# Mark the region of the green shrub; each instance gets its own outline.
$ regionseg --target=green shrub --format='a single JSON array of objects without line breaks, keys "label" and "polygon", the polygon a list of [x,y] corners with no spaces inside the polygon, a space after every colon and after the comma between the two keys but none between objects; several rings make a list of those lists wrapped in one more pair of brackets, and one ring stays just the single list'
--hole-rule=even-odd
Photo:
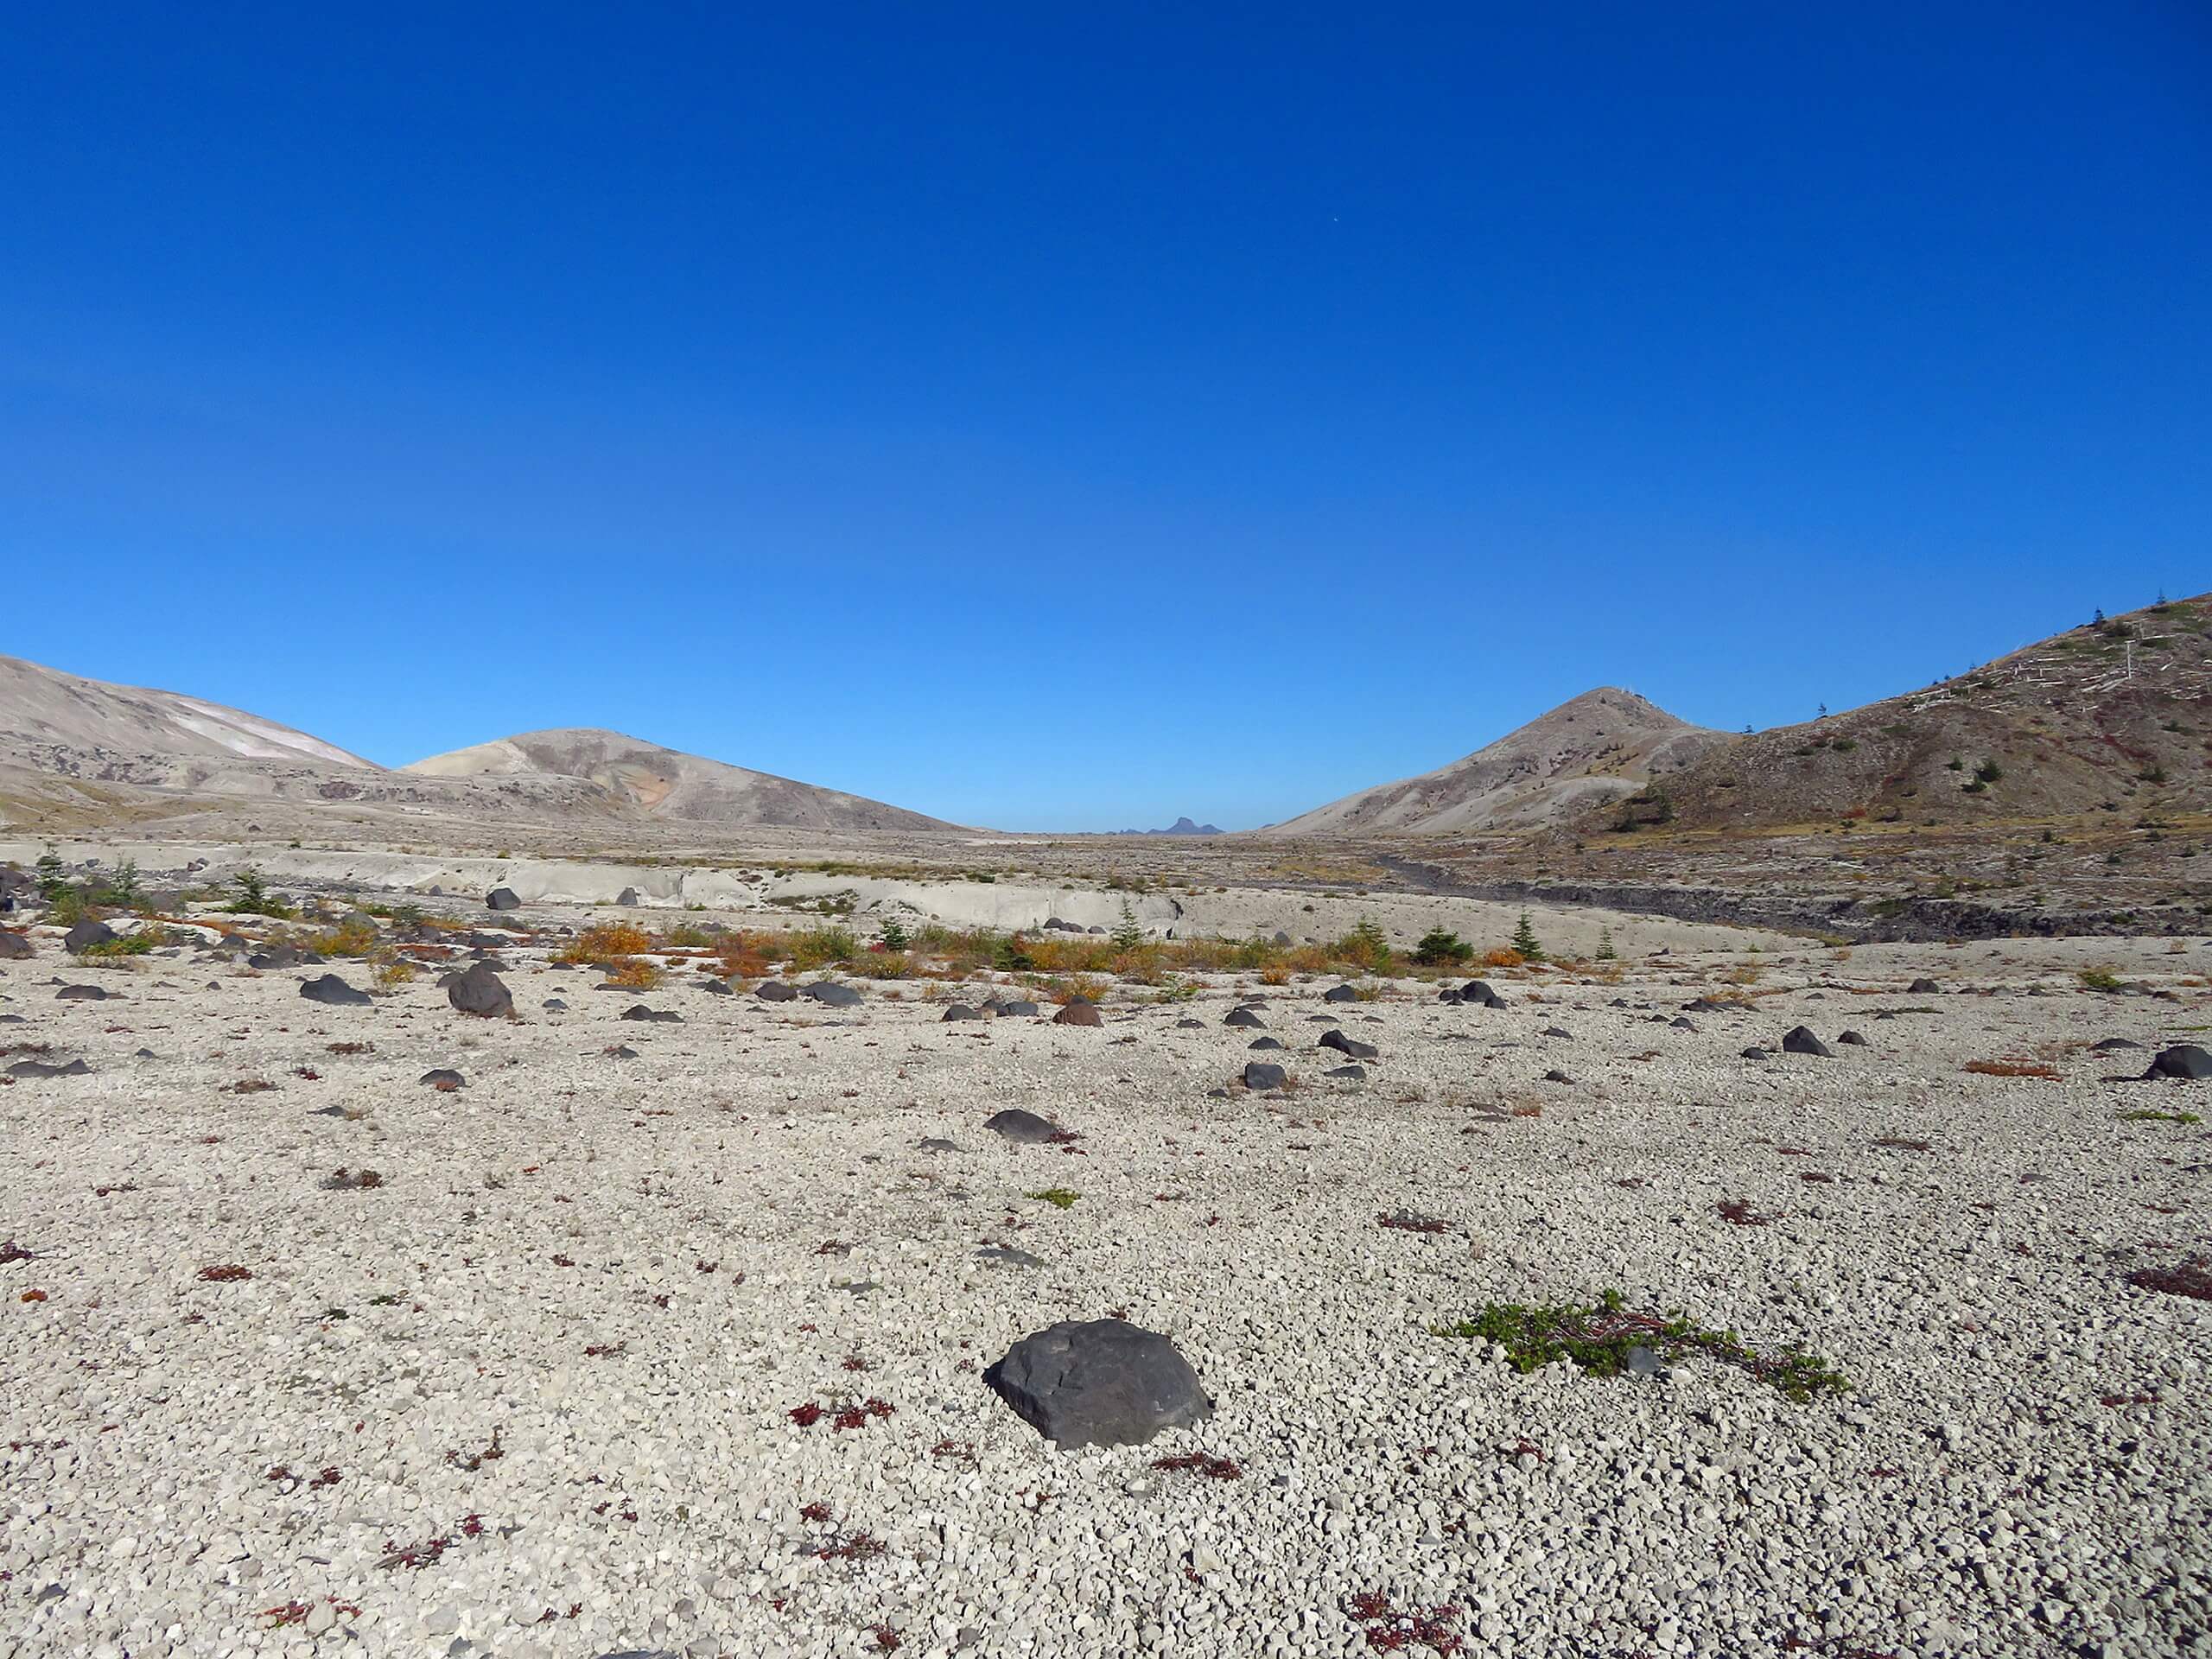
[{"label": "green shrub", "polygon": [[1546,952],[1534,933],[1529,912],[1525,908],[1520,914],[1518,924],[1510,947],[1528,962],[1544,960]]},{"label": "green shrub", "polygon": [[1466,962],[1474,955],[1474,946],[1460,939],[1456,933],[1436,927],[1425,934],[1416,944],[1413,959],[1422,965],[1439,966]]},{"label": "green shrub", "polygon": [[232,879],[238,890],[238,896],[225,908],[229,913],[260,915],[278,919],[289,918],[295,912],[280,899],[268,892],[264,878],[253,867],[247,867]]},{"label": "green shrub", "polygon": [[1843,1392],[1851,1387],[1845,1377],[1816,1354],[1792,1347],[1769,1357],[1745,1346],[1732,1332],[1708,1332],[1678,1312],[1663,1316],[1628,1313],[1621,1293],[1608,1289],[1596,1307],[1568,1304],[1544,1306],[1489,1304],[1474,1319],[1434,1328],[1434,1334],[1497,1343],[1505,1350],[1506,1363],[1523,1376],[1554,1360],[1567,1359],[1589,1376],[1618,1376],[1627,1370],[1631,1351],[1641,1348],[1668,1361],[1694,1352],[1744,1370],[1800,1404],[1825,1391]]}]

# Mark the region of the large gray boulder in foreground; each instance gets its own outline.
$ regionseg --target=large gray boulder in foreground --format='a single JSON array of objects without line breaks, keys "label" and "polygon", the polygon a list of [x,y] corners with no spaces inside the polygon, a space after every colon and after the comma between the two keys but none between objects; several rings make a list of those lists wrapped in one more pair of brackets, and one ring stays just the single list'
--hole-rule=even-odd
[{"label": "large gray boulder in foreground", "polygon": [[2212,1053],[2195,1045],[2177,1045],[2161,1050],[2145,1075],[2146,1078],[2169,1078],[2195,1080],[2212,1079]]},{"label": "large gray boulder in foreground", "polygon": [[984,1373],[984,1381],[1017,1414],[1061,1448],[1143,1444],[1165,1429],[1188,1427],[1211,1416],[1213,1405],[1201,1389],[1196,1374],[1166,1337],[1117,1319],[1061,1323],[1022,1338]]},{"label": "large gray boulder in foreground", "polygon": [[488,908],[497,912],[507,912],[520,909],[522,900],[510,889],[502,886],[487,893],[486,902]]},{"label": "large gray boulder in foreground", "polygon": [[514,1009],[508,988],[487,964],[479,962],[453,979],[447,988],[450,1003],[459,1012],[487,1017],[511,1017]]}]

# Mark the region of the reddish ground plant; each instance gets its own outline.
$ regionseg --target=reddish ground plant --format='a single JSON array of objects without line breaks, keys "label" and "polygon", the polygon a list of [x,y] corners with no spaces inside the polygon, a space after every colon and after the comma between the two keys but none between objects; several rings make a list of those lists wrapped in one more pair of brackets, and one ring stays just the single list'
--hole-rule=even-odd
[{"label": "reddish ground plant", "polygon": [[450,1450],[444,1455],[447,1465],[472,1472],[477,1471],[486,1463],[498,1460],[505,1456],[501,1427],[495,1427],[488,1443],[478,1452],[465,1456],[458,1450]]},{"label": "reddish ground plant", "polygon": [[887,1546],[864,1529],[836,1535],[831,1541],[812,1552],[817,1560],[858,1561],[879,1557],[887,1553]]},{"label": "reddish ground plant", "polygon": [[823,1416],[823,1408],[810,1400],[788,1410],[786,1415],[793,1424],[802,1428],[810,1427]]},{"label": "reddish ground plant", "polygon": [[888,1622],[879,1622],[868,1627],[874,1650],[887,1653],[896,1651],[903,1645],[902,1640]]},{"label": "reddish ground plant", "polygon": [[1441,1220],[1404,1211],[1380,1214],[1377,1224],[1386,1229],[1406,1230],[1423,1234],[1442,1234],[1449,1230],[1448,1224]]},{"label": "reddish ground plant", "polygon": [[1925,1141],[1898,1137],[1883,1137],[1876,1140],[1872,1143],[1875,1147],[1896,1150],[1904,1150],[1924,1153],[1929,1152],[1931,1148],[1930,1143]]},{"label": "reddish ground plant", "polygon": [[1745,1199],[1732,1199],[1720,1202],[1716,1207],[1721,1217],[1732,1225],[1748,1227],[1769,1225],[1776,1217],[1755,1211]]},{"label": "reddish ground plant", "polygon": [[[270,1630],[303,1624],[314,1610],[314,1603],[295,1599],[278,1606],[263,1610],[256,1616],[270,1621]],[[341,1600],[334,1594],[323,1599],[340,1616],[359,1618],[362,1611],[361,1606]]]},{"label": "reddish ground plant", "polygon": [[403,1545],[389,1539],[385,1544],[386,1555],[377,1563],[384,1571],[404,1567],[416,1571],[434,1565],[461,1539],[480,1536],[484,1529],[480,1514],[473,1513],[462,1517],[451,1534],[436,1535],[415,1543]]},{"label": "reddish ground plant", "polygon": [[626,1351],[626,1344],[620,1342],[608,1344],[587,1344],[583,1351],[586,1357],[597,1358],[619,1357]]},{"label": "reddish ground plant", "polygon": [[800,1512],[803,1520],[813,1524],[825,1524],[834,1521],[835,1513],[829,1505],[817,1500],[810,1502],[803,1507]]},{"label": "reddish ground plant", "polygon": [[2137,1287],[2212,1302],[2212,1265],[2203,1258],[2193,1256],[2172,1266],[2141,1268],[2126,1274],[2126,1281]]},{"label": "reddish ground plant", "polygon": [[203,1267],[197,1275],[200,1280],[211,1282],[231,1282],[250,1280],[254,1276],[251,1269],[238,1264],[219,1264]]},{"label": "reddish ground plant", "polygon": [[1193,1472],[1211,1478],[1222,1480],[1241,1480],[1244,1472],[1234,1460],[1202,1452],[1193,1452],[1157,1459],[1152,1466],[1161,1471]]},{"label": "reddish ground plant", "polygon": [[1978,1060],[1967,1063],[1963,1068],[1966,1072],[1977,1075],[2006,1077],[2028,1077],[2056,1080],[2062,1075],[2056,1067],[2043,1063],[2007,1059]]},{"label": "reddish ground plant", "polygon": [[34,1259],[35,1253],[21,1245],[11,1237],[0,1242],[0,1265],[8,1265]]},{"label": "reddish ground plant", "polygon": [[374,1043],[357,1041],[338,1041],[327,1045],[327,1052],[336,1055],[347,1056],[374,1052]]},{"label": "reddish ground plant", "polygon": [[1389,1597],[1373,1592],[1362,1592],[1352,1597],[1346,1607],[1355,1622],[1366,1626],[1366,1641],[1370,1649],[1382,1652],[1395,1652],[1422,1645],[1444,1656],[1462,1652],[1464,1643],[1457,1628],[1460,1611],[1455,1605],[1443,1605],[1426,1609],[1397,1610]]}]

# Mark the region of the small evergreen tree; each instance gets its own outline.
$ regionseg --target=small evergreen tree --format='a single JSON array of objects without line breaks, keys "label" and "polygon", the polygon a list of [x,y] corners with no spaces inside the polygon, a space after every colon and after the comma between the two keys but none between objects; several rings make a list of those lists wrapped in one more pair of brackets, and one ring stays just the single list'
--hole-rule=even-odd
[{"label": "small evergreen tree", "polygon": [[1125,897],[1121,903],[1119,920],[1110,937],[1110,942],[1116,951],[1126,952],[1140,949],[1145,942],[1145,934],[1128,899]]},{"label": "small evergreen tree", "polygon": [[120,906],[135,909],[142,903],[143,895],[140,884],[138,868],[134,859],[126,857],[119,862],[108,885],[110,901]]},{"label": "small evergreen tree", "polygon": [[35,861],[35,868],[36,882],[42,901],[50,905],[54,902],[60,892],[67,886],[62,861],[54,849],[51,846]]},{"label": "small evergreen tree", "polygon": [[1342,945],[1347,957],[1372,972],[1386,973],[1392,965],[1393,953],[1387,935],[1378,923],[1370,918],[1362,919]]},{"label": "small evergreen tree", "polygon": [[1609,926],[1603,926],[1595,955],[1597,960],[1610,961],[1618,959],[1618,954]]},{"label": "small evergreen tree", "polygon": [[910,937],[896,916],[885,918],[880,928],[880,939],[887,951],[904,951],[910,946]]},{"label": "small evergreen tree", "polygon": [[1414,952],[1414,959],[1418,963],[1433,966],[1466,962],[1473,955],[1473,946],[1461,940],[1456,933],[1437,927],[1425,934],[1418,943]]},{"label": "small evergreen tree", "polygon": [[1511,948],[1526,961],[1539,961],[1544,959],[1546,952],[1534,933],[1529,912],[1524,909],[1520,914],[1518,924],[1511,942]]}]

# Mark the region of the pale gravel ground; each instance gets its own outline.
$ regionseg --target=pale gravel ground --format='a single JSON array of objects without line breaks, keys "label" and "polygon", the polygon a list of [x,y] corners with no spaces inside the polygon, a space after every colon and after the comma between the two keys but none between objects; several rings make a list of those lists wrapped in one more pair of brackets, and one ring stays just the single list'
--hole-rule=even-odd
[{"label": "pale gravel ground", "polygon": [[[518,961],[518,1025],[464,1020],[426,979],[368,1009],[301,1001],[302,978],[155,958],[133,975],[77,969],[48,937],[35,962],[0,963],[0,1041],[48,1040],[98,1073],[0,1088],[0,1230],[41,1254],[0,1269],[0,1651],[29,1654],[864,1654],[887,1620],[910,1654],[1365,1653],[1350,1596],[1455,1605],[1471,1654],[1774,1654],[1792,1635],[1840,1653],[2162,1655],[2208,1649],[2212,1611],[2212,1306],[2126,1287],[2128,1267],[2207,1247],[2208,1129],[2114,1121],[2129,1106],[2212,1110],[2212,1086],[2107,1084],[2149,1056],[2066,1054],[2060,1082],[1964,1076],[1962,1062],[2117,1034],[2152,1045],[2212,1021],[2212,997],[2107,998],[2079,990],[2073,969],[2102,958],[2169,986],[2212,966],[2212,950],[2107,940],[1783,953],[1757,959],[1787,995],[1680,1032],[1657,1022],[1745,957],[1643,959],[1619,987],[1502,982],[1509,1010],[1440,1008],[1426,992],[1331,1011],[1383,1052],[1363,1087],[1321,1084],[1319,980],[1268,993],[1267,1020],[1306,1084],[1287,1099],[1208,1098],[1248,1058],[1226,981],[1187,1007],[1109,1007],[1106,1029],[949,1025],[912,998],[812,1014],[677,988],[637,996]],[[1427,1326],[1495,1300],[1586,1299],[1609,1285],[1768,1344],[1808,1342],[1853,1379],[1852,1395],[1799,1408],[1740,1374],[1687,1362],[1666,1382],[1516,1376]],[[1205,1428],[1136,1448],[1058,1456],[989,1396],[975,1373],[1028,1330],[1116,1310],[1174,1336],[1220,1407]],[[788,1408],[849,1392],[881,1396],[897,1414],[856,1433],[792,1427]],[[1755,1066],[1736,1052],[1800,1021],[1874,1046]],[[1002,1147],[981,1124],[1019,1104],[1081,1131],[1074,1148]],[[815,1560],[814,1501],[890,1545],[862,1565]],[[378,1567],[388,1543],[448,1534],[470,1513],[485,1529],[420,1571]],[[329,1595],[356,1605],[314,1638],[256,1614]],[[1241,1481],[1154,1471],[1154,1458],[1198,1448],[1236,1459]],[[123,1002],[56,1003],[55,976],[125,988]],[[1726,1225],[1713,1206],[1735,1197],[1783,1217],[1764,1229]],[[1379,1228],[1401,1207],[1450,1221],[1436,1237]],[[977,1262],[987,1239],[1044,1257],[1036,1269]],[[382,1172],[380,1190],[321,1191],[339,1166]],[[683,1012],[681,1027],[618,1021],[634,1001]],[[505,1455],[472,1472],[448,1465],[499,1431]],[[1474,1108],[1541,1102],[1541,1116],[1486,1122]],[[415,1082],[441,1064],[468,1074],[454,1096]],[[1024,1195],[1058,1185],[1083,1194],[1065,1213]],[[251,1281],[201,1283],[200,1268],[233,1262]],[[1874,1148],[1884,1135],[1929,1140],[1929,1154]]]}]

